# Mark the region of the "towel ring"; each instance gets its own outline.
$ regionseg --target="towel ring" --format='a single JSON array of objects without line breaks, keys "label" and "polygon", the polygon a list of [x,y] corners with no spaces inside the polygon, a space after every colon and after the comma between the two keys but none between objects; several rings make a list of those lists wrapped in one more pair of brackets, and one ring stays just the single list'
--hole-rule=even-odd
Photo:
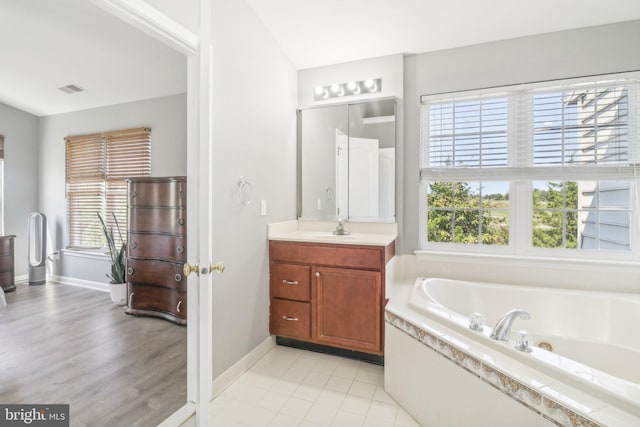
[{"label": "towel ring", "polygon": [[243,177],[240,177],[237,187],[238,201],[243,205],[249,205],[252,200],[252,192],[253,190],[252,185],[249,180]]}]

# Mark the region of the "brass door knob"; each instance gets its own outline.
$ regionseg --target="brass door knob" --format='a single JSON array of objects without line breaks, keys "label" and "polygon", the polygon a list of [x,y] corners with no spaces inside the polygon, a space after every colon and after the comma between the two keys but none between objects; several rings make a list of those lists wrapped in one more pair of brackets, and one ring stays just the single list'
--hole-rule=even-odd
[{"label": "brass door knob", "polygon": [[184,276],[187,277],[193,272],[195,273],[199,276],[200,273],[199,268],[199,263],[196,263],[192,265],[188,264],[190,263],[185,263],[183,269]]},{"label": "brass door knob", "polygon": [[218,274],[222,274],[223,273],[225,269],[224,265],[222,261],[219,261],[214,265],[210,263],[209,266],[209,272],[210,274],[214,272],[215,270]]}]

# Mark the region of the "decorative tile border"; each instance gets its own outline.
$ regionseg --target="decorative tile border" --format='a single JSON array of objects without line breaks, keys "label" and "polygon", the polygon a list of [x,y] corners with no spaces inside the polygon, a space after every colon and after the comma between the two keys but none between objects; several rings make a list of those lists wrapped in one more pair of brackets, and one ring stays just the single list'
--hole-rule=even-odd
[{"label": "decorative tile border", "polygon": [[516,379],[490,365],[483,362],[474,356],[444,340],[424,330],[403,318],[385,310],[385,321],[393,326],[464,369],[546,419],[561,427],[606,427],[577,413],[565,406],[551,399]]}]

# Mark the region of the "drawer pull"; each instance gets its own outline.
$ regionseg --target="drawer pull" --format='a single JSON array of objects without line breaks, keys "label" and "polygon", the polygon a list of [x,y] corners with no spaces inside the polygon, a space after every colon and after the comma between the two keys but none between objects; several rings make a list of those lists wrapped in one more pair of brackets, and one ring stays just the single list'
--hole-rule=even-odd
[{"label": "drawer pull", "polygon": [[288,285],[297,285],[300,283],[297,281],[289,281],[285,279],[286,280],[282,280],[282,283]]},{"label": "drawer pull", "polygon": [[134,270],[135,271],[133,267],[129,267],[127,270],[127,273],[130,275],[134,274]]},{"label": "drawer pull", "polygon": [[176,250],[178,254],[182,254],[184,251],[184,250],[183,246],[178,246]]},{"label": "drawer pull", "polygon": [[130,292],[129,299],[129,307],[132,307],[132,299],[134,295],[134,292],[132,292],[131,294]]},{"label": "drawer pull", "polygon": [[300,320],[296,317],[294,317],[282,316],[283,319],[289,321],[297,321]]},{"label": "drawer pull", "polygon": [[137,247],[137,243],[134,241],[130,243],[130,249],[136,249]]},{"label": "drawer pull", "polygon": [[178,282],[182,281],[182,275],[180,274],[175,274],[175,276],[174,277],[176,282]]},{"label": "drawer pull", "polygon": [[179,218],[177,222],[177,224],[181,226],[184,225],[184,220],[183,218]]},{"label": "drawer pull", "polygon": [[179,314],[180,312],[180,308],[182,301],[183,300],[180,300],[177,305],[176,309]]}]

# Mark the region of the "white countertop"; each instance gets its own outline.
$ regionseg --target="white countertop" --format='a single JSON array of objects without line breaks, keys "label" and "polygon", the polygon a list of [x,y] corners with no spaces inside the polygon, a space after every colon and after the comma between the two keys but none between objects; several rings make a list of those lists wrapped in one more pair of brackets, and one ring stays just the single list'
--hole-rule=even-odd
[{"label": "white countertop", "polygon": [[268,229],[268,240],[321,243],[332,244],[359,245],[386,246],[395,240],[397,236],[397,225],[384,223],[345,223],[345,228],[350,231],[350,235],[333,235],[337,223],[332,222],[318,221],[287,221],[279,223],[269,224]]}]

